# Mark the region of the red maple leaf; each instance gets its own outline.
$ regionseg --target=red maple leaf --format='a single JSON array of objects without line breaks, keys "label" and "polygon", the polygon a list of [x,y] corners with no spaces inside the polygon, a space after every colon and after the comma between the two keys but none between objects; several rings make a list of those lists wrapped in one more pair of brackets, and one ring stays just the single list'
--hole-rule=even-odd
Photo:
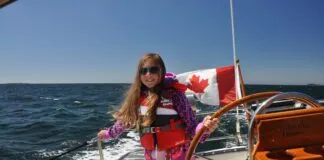
[{"label": "red maple leaf", "polygon": [[202,79],[200,82],[200,76],[193,75],[190,80],[191,84],[188,84],[187,87],[191,90],[197,93],[204,93],[205,88],[209,85],[208,83],[208,79]]}]

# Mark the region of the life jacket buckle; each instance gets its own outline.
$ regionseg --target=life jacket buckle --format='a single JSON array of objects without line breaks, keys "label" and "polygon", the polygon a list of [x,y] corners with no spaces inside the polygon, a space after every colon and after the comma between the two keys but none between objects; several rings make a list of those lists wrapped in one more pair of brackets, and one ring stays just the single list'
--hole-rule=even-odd
[{"label": "life jacket buckle", "polygon": [[151,133],[155,133],[160,132],[160,127],[150,127],[150,131]]}]

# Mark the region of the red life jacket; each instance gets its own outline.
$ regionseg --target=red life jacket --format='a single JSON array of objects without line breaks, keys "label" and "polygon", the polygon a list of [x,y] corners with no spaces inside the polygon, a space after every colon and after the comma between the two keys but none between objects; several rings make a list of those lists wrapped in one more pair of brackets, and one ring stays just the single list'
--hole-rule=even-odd
[{"label": "red life jacket", "polygon": [[[183,120],[182,121],[177,112],[174,108],[173,104],[170,98],[168,99],[162,97],[159,105],[157,109],[157,115],[156,119],[150,127],[142,127],[140,130],[140,140],[143,147],[148,150],[154,150],[156,145],[159,150],[166,150],[173,147],[183,144],[188,141],[188,139],[185,132],[185,128]],[[145,115],[147,110],[148,110],[147,103],[144,96],[141,96],[140,101],[140,112],[139,110],[141,116]]]}]

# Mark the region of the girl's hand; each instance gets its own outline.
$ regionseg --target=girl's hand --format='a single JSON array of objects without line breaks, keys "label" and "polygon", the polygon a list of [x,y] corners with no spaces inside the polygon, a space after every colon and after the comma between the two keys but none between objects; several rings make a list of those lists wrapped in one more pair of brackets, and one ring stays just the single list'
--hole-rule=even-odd
[{"label": "girl's hand", "polygon": [[211,119],[211,116],[206,116],[204,119],[204,123],[203,123],[206,128],[207,128],[209,133],[211,133],[217,128],[219,121],[219,120],[220,119],[216,118]]},{"label": "girl's hand", "polygon": [[108,131],[105,130],[101,130],[100,132],[99,130],[98,136],[97,134],[98,140],[103,141],[104,140],[106,136],[106,132]]}]

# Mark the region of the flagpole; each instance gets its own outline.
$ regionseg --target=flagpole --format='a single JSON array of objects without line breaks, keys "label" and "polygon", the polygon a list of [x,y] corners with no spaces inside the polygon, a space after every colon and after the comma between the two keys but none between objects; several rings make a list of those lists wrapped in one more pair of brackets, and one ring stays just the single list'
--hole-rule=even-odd
[{"label": "flagpole", "polygon": [[232,36],[233,52],[234,63],[235,65],[237,60],[236,53],[236,48],[235,37],[234,22],[233,8],[233,4],[232,0],[230,0],[230,5],[231,25]]},{"label": "flagpole", "polygon": [[235,69],[235,80],[236,84],[235,84],[237,91],[237,95],[236,97],[237,99],[242,97],[241,92],[240,86],[240,82],[238,66],[238,61],[239,61],[236,55],[236,47],[235,36],[234,21],[233,4],[233,0],[230,0],[230,7],[231,23],[232,39],[233,56],[233,58]]},{"label": "flagpole", "polygon": [[[233,0],[230,0],[231,17],[232,35],[233,50],[233,54],[235,70],[235,80],[236,84],[235,85],[237,89],[237,98],[241,98],[245,96],[245,90],[243,78],[239,62],[239,60],[236,55],[236,46],[235,37],[234,20],[233,4]],[[249,113],[247,109],[247,104],[243,104],[247,112],[248,115]],[[250,116],[251,115],[247,116],[249,122],[249,118]]]},{"label": "flagpole", "polygon": [[[238,65],[239,65],[238,61],[239,61],[237,57],[236,56],[236,47],[235,38],[234,21],[233,6],[233,2],[234,1],[230,0],[230,5],[231,21],[232,37],[233,59],[234,63],[235,79],[236,97],[236,99],[238,99],[242,98],[242,96],[240,82],[240,77]],[[239,145],[243,143],[243,141],[240,132],[239,112],[238,107],[237,106],[236,109],[236,129],[237,145]]]}]

